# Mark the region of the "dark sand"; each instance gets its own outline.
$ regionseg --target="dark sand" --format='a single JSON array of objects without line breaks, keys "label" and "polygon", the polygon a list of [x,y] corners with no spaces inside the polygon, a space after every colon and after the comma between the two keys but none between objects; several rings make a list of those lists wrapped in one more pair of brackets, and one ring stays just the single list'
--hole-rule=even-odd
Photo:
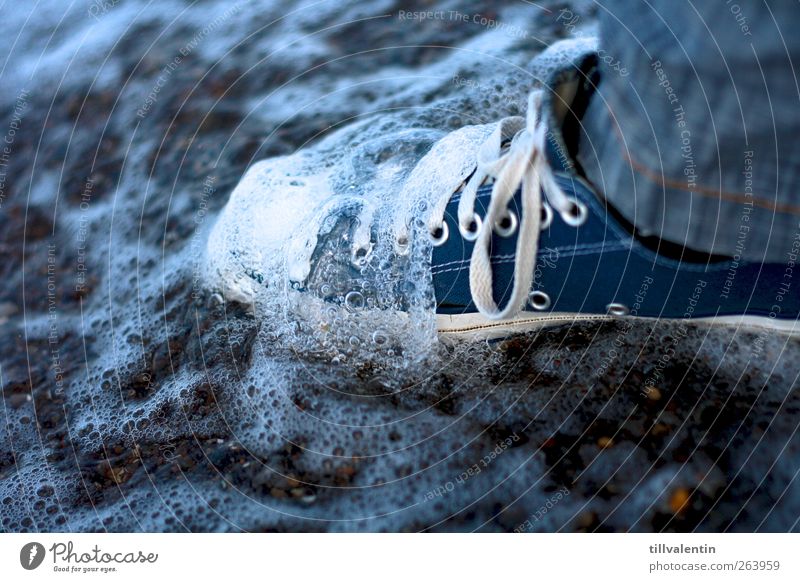
[{"label": "dark sand", "polygon": [[[14,49],[15,34],[4,29],[3,54],[10,55],[0,80],[0,134],[13,130],[0,205],[0,376],[3,397],[0,427],[0,529],[7,531],[338,531],[342,530],[781,531],[800,529],[799,343],[768,333],[606,325],[561,329],[496,344],[441,348],[444,364],[428,377],[393,378],[404,389],[388,394],[377,370],[331,368],[330,362],[255,340],[259,319],[238,304],[222,304],[198,285],[196,267],[204,232],[250,162],[291,152],[348,117],[389,105],[381,84],[350,88],[342,98],[316,103],[277,123],[249,114],[254,101],[295,78],[307,103],[350,76],[370,77],[395,66],[413,72],[444,58],[488,30],[485,26],[454,21],[400,22],[396,13],[416,6],[328,3],[264,30],[286,8],[246,7],[224,19],[169,73],[144,115],[137,115],[167,66],[201,29],[213,2],[196,2],[194,21],[179,15],[180,2],[139,11],[145,3],[127,1],[91,16],[91,4],[74,9],[52,35],[64,3],[47,4],[48,18],[30,21]],[[446,77],[437,87],[398,96],[396,106],[421,108],[420,121],[445,129],[496,119],[489,109],[518,114],[517,102],[483,104],[480,87],[458,87]],[[521,27],[549,43],[568,33],[556,20],[561,3],[545,2],[554,12],[533,10]],[[502,54],[511,65],[484,74],[509,79],[542,48],[530,35],[516,39]],[[496,4],[425,3],[423,9],[457,10],[509,21]],[[425,112],[426,103],[461,92],[465,96],[458,112]],[[243,380],[255,360],[271,372],[264,385]],[[74,52],[90,26],[98,50]],[[524,96],[527,90],[523,76],[502,90]],[[266,60],[270,51],[297,38],[297,44]],[[479,68],[459,72],[481,83]],[[204,196],[202,184],[213,175],[212,194]],[[347,22],[384,13],[395,15],[364,22]],[[658,390],[642,391],[650,377]]]}]

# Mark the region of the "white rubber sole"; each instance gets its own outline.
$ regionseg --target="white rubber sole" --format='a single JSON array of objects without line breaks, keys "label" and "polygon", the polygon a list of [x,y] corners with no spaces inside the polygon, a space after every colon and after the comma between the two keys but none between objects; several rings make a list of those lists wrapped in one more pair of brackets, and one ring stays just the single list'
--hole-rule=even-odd
[{"label": "white rubber sole", "polygon": [[498,321],[489,319],[478,313],[458,315],[437,315],[437,329],[441,338],[486,339],[496,339],[519,333],[534,331],[544,328],[579,322],[600,322],[613,320],[647,322],[683,323],[698,327],[724,327],[734,329],[764,331],[800,336],[800,320],[780,320],[764,316],[726,316],[685,319],[598,315],[575,313],[554,313],[540,314],[524,312],[511,319]]}]

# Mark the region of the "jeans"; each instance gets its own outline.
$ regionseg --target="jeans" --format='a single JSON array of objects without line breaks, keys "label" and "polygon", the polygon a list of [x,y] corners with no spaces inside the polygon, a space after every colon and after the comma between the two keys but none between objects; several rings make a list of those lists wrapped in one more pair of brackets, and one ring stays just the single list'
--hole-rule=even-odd
[{"label": "jeans", "polygon": [[599,0],[601,77],[584,119],[578,159],[588,179],[643,236],[653,236],[700,251],[752,260],[785,261],[800,239],[800,77],[792,65],[800,65],[800,36],[794,28],[800,23],[800,6],[796,2],[741,0],[705,0],[690,2],[674,0]]}]

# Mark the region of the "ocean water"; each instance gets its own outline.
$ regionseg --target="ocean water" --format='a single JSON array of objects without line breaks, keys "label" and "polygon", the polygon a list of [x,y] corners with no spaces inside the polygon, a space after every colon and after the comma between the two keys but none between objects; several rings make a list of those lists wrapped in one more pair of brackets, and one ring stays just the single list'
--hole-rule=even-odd
[{"label": "ocean water", "polygon": [[[0,428],[0,528],[4,531],[708,531],[797,530],[800,513],[797,341],[761,332],[711,330],[664,324],[626,328],[616,324],[569,326],[499,342],[443,343],[435,338],[423,256],[412,256],[401,274],[377,259],[357,283],[361,300],[333,305],[296,292],[287,282],[304,267],[310,234],[325,229],[331,196],[364,224],[370,208],[380,233],[404,199],[417,162],[440,140],[482,131],[474,127],[524,112],[527,96],[554,65],[542,51],[560,38],[592,35],[594,16],[590,2],[240,2],[96,0],[92,2],[44,1],[0,9],[2,148],[0,152],[0,383],[3,395]],[[411,304],[392,310],[399,288]],[[441,165],[460,164],[465,156],[451,155]],[[371,256],[387,257],[379,243]]]}]

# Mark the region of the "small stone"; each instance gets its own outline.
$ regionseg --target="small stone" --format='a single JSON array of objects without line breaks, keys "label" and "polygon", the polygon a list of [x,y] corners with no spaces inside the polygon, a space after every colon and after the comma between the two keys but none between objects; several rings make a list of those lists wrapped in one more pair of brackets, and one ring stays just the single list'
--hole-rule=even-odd
[{"label": "small stone", "polygon": [[651,432],[652,436],[657,437],[665,435],[669,433],[670,431],[669,427],[665,424],[661,423],[657,423],[652,427]]},{"label": "small stone", "polygon": [[593,512],[582,512],[578,517],[576,525],[582,529],[586,529],[590,527],[597,521],[597,515]]},{"label": "small stone", "polygon": [[652,387],[647,390],[646,395],[649,400],[655,402],[661,400],[662,394],[660,390],[656,387]]},{"label": "small stone", "polygon": [[124,467],[119,467],[115,468],[110,468],[110,475],[116,484],[122,484],[127,480],[128,476],[126,471]]},{"label": "small stone", "polygon": [[609,437],[603,436],[598,439],[597,444],[599,447],[604,448],[608,448],[612,446],[613,446],[614,442],[612,441],[614,440]]},{"label": "small stone", "polygon": [[346,477],[350,477],[354,475],[356,471],[353,466],[348,464],[341,465],[343,466],[338,467],[336,471],[337,475]]},{"label": "small stone", "polygon": [[286,498],[288,497],[287,492],[283,490],[276,487],[274,487],[270,489],[270,494],[273,498],[282,499]]},{"label": "small stone", "polygon": [[690,497],[690,492],[685,488],[678,488],[672,495],[669,501],[670,508],[675,515],[682,512],[685,510]]}]

